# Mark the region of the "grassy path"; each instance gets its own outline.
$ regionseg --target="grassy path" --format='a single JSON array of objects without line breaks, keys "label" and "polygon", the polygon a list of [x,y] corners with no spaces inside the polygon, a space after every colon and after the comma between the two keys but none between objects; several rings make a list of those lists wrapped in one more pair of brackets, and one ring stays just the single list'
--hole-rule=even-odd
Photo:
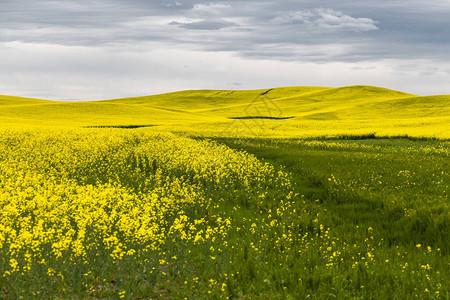
[{"label": "grassy path", "polygon": [[[431,147],[443,147],[448,151],[448,142],[437,146],[434,141],[388,140],[344,141],[324,141],[306,144],[290,141],[223,139],[219,140],[232,148],[241,149],[290,172],[297,191],[319,210],[330,224],[344,235],[353,235],[357,227],[371,227],[392,244],[416,245],[418,243],[426,243],[440,248],[447,253],[449,249],[448,212],[448,196],[450,181],[448,171],[450,167],[448,152],[426,154],[422,151]],[[409,153],[399,154],[403,149],[408,149]]]},{"label": "grassy path", "polygon": [[[290,173],[296,190],[305,200],[305,211],[316,212],[325,228],[330,228],[337,240],[343,241],[342,254],[348,251],[347,244],[360,249],[371,243],[359,261],[350,266],[345,262],[336,267],[338,279],[352,284],[346,292],[344,287],[337,295],[370,298],[411,298],[428,296],[432,299],[449,297],[449,265],[448,260],[450,235],[449,228],[449,207],[448,195],[450,182],[449,169],[449,142],[375,139],[371,140],[329,141],[281,141],[258,139],[222,139],[219,141],[232,148],[246,151]],[[311,278],[318,278],[319,286],[328,285],[324,282],[330,273],[311,268]],[[365,261],[374,254],[378,259],[370,268]],[[332,289],[339,289],[334,281]],[[361,268],[363,262],[368,269]],[[435,289],[429,286],[433,281]],[[310,290],[316,289],[311,285]]]}]

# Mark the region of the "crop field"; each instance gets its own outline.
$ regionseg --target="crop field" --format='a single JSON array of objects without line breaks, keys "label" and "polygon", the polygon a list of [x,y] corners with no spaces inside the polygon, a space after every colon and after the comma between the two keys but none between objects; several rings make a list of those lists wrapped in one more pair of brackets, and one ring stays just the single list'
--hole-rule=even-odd
[{"label": "crop field", "polygon": [[369,86],[355,86],[342,88],[296,87],[248,91],[188,91],[152,96],[89,102],[64,102],[0,96],[0,299],[51,299],[450,299],[450,293],[450,157],[450,96],[420,96]]}]

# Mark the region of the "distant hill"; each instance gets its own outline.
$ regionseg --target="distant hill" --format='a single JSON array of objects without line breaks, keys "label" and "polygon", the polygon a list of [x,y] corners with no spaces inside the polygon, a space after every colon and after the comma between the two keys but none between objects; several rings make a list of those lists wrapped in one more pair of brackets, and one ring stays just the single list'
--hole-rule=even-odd
[{"label": "distant hill", "polygon": [[17,97],[12,96],[0,95],[0,107],[6,105],[26,105],[47,104],[53,102],[49,100],[44,100],[31,98]]},{"label": "distant hill", "polygon": [[323,87],[288,87],[254,90],[191,90],[148,96],[85,102],[71,102],[53,101],[7,96],[0,96],[0,127],[72,127],[111,126],[127,128],[135,128],[142,125],[155,125],[147,130],[168,130],[198,135],[296,137],[326,135],[375,133],[379,135],[405,135],[450,138],[450,95],[430,96],[424,97],[393,90],[370,86],[357,85],[337,88]]}]

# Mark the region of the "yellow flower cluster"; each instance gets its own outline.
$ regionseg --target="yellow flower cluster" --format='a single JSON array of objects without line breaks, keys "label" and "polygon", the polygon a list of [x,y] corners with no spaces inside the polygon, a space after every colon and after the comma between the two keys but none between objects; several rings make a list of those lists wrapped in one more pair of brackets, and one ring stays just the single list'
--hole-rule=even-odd
[{"label": "yellow flower cluster", "polygon": [[[210,141],[196,140],[167,133],[154,133],[143,130],[90,129],[62,130],[0,131],[0,264],[3,278],[26,275],[45,268],[47,276],[61,279],[75,267],[84,266],[85,279],[94,276],[92,272],[94,264],[115,264],[126,259],[157,264],[165,259],[163,248],[169,243],[185,242],[195,245],[225,237],[232,224],[229,218],[210,213],[222,196],[232,191],[243,194],[256,191],[260,194],[262,185],[271,184],[288,185],[286,174],[275,172],[272,166],[261,162],[247,153],[235,151]],[[178,261],[174,255],[170,261]]]}]

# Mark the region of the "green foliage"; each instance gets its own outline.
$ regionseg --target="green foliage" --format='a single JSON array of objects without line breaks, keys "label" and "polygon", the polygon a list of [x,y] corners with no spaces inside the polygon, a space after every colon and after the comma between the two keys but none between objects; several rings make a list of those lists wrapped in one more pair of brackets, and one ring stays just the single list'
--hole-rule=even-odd
[{"label": "green foliage", "polygon": [[[218,139],[223,143],[233,148],[247,151],[289,172],[295,191],[303,195],[306,210],[317,212],[321,223],[342,243],[337,249],[342,253],[347,253],[346,259],[354,262],[341,261],[334,274],[324,270],[312,272],[315,278],[308,277],[308,286],[314,290],[314,296],[323,287],[338,297],[353,297],[386,298],[439,297],[448,297],[449,287],[448,257],[450,248],[450,221],[448,196],[450,185],[450,143],[446,141],[397,139],[367,139],[362,135],[361,140],[351,139],[338,140],[228,139]],[[430,287],[423,284],[433,282],[430,275],[440,279],[440,291],[432,295]],[[352,245],[358,249],[359,259],[366,253],[363,260],[354,259],[354,253],[350,255],[348,245]],[[433,266],[425,264],[426,256],[434,252],[437,256]],[[367,267],[367,252],[377,257],[371,266]],[[424,270],[428,271],[426,278],[418,279]],[[338,281],[346,287],[336,291]],[[309,260],[316,255],[310,253]]]}]

